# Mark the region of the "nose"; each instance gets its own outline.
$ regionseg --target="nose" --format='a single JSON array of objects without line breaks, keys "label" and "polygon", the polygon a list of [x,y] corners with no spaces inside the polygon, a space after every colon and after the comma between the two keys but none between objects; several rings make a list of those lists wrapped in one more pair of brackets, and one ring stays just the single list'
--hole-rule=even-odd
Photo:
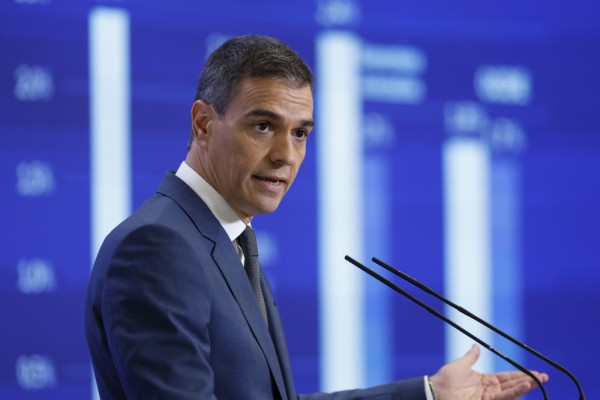
[{"label": "nose", "polygon": [[270,151],[270,158],[273,163],[283,165],[293,164],[298,156],[298,150],[295,145],[294,140],[291,134],[287,132],[278,133],[273,136]]}]

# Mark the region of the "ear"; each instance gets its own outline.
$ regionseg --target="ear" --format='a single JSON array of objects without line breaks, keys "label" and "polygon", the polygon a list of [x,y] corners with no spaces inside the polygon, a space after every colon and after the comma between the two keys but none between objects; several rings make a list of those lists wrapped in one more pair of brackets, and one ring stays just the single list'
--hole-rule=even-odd
[{"label": "ear", "polygon": [[210,133],[210,125],[212,120],[216,114],[213,108],[202,100],[196,100],[193,105],[191,110],[192,130],[194,138],[194,141],[201,145],[206,142]]}]

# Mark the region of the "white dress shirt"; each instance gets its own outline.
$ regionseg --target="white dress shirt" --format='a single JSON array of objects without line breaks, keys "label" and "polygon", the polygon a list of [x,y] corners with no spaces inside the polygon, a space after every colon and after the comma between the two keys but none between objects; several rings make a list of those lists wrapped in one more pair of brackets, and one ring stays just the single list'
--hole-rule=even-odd
[{"label": "white dress shirt", "polygon": [[243,265],[244,260],[243,253],[236,240],[246,227],[246,225],[220,194],[183,160],[175,175],[185,182],[205,203],[224,229],[237,252]]}]

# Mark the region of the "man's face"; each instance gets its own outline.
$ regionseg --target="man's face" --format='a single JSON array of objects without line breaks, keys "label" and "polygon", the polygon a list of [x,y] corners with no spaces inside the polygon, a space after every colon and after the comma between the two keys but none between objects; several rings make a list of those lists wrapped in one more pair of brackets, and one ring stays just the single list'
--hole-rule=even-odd
[{"label": "man's face", "polygon": [[224,115],[220,116],[209,106],[203,105],[207,114],[204,140],[198,141],[201,148],[200,162],[204,177],[225,199],[228,203],[245,222],[249,222],[255,214],[273,212],[278,206],[284,195],[292,185],[306,152],[306,140],[313,127],[313,101],[311,88],[307,86],[295,88],[280,80],[269,78],[245,78],[239,84],[237,90]]}]

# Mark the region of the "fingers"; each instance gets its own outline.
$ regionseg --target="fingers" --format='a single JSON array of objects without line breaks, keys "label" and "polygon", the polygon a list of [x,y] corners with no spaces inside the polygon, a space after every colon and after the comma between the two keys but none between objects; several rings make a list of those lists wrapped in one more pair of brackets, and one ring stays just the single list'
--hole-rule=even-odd
[{"label": "fingers", "polygon": [[514,382],[514,386],[502,390],[501,393],[493,397],[494,399],[501,400],[512,400],[517,398],[523,395],[531,390],[535,387],[532,383],[530,379],[528,380],[521,380],[518,382]]},{"label": "fingers", "polygon": [[[547,382],[549,379],[549,375],[545,373],[541,373],[537,371],[531,370],[530,372],[535,376],[543,383]],[[534,383],[535,385],[535,382]]]},{"label": "fingers", "polygon": [[532,388],[537,385],[533,382],[528,376],[524,375],[522,377],[510,380],[505,382],[501,382],[501,387],[503,391],[505,390],[509,390],[517,388],[525,384],[531,388]]},{"label": "fingers", "polygon": [[[501,388],[501,394],[497,399],[514,399],[521,396],[530,391],[538,387],[537,383],[534,381],[527,375],[519,371],[512,371],[510,372],[497,373],[495,376],[500,384]],[[547,374],[535,371],[531,371],[540,381],[542,384],[548,381],[549,378]]]},{"label": "fingers", "polygon": [[541,373],[537,371],[530,371],[543,383],[548,382],[549,380],[549,375],[545,373]]},{"label": "fingers", "polygon": [[[508,382],[512,380],[525,379],[532,380],[529,376],[522,372],[518,371],[512,371],[508,372],[503,372],[495,374],[499,382],[503,385]],[[529,371],[534,375],[543,383],[547,382],[549,380],[549,376],[545,373],[541,373],[537,371]],[[536,384],[534,381],[532,383]]]}]

